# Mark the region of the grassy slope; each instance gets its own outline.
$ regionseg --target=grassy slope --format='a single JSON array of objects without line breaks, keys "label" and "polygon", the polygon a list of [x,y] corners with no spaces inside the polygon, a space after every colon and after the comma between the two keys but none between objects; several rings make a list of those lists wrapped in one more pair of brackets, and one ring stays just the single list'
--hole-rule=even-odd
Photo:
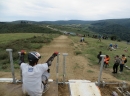
[{"label": "grassy slope", "polygon": [[0,59],[1,61],[0,66],[0,70],[5,71],[9,71],[10,69],[10,63],[9,65],[10,60],[9,62],[8,52],[6,52],[6,49],[10,48],[13,49],[13,53],[12,53],[14,61],[14,66],[15,68],[19,68],[18,61],[19,63],[18,51],[22,50],[23,49],[27,51],[25,52],[32,51],[36,50],[40,48],[44,45],[48,43],[52,40],[53,40],[54,37],[58,36],[58,34],[51,34],[35,33],[11,33],[9,34],[0,34],[0,48],[1,46],[0,51],[1,54]]},{"label": "grassy slope", "polygon": [[[116,55],[120,55],[119,56],[123,54],[125,54],[128,60],[129,61],[125,64],[130,67],[130,58],[127,56],[130,56],[130,45],[127,45],[126,42],[120,42],[108,40],[102,40],[102,42],[99,42],[98,39],[90,38],[85,37],[85,39],[86,45],[84,46],[80,45],[77,47],[80,47],[76,49],[78,50],[81,49],[82,55],[86,56],[86,59],[87,57],[92,66],[97,66],[98,64],[97,65],[98,60],[97,59],[97,53],[98,55],[99,51],[102,51],[103,54],[106,55],[108,54],[110,57],[109,68],[113,69],[112,68],[114,63],[114,58]],[[117,74],[119,75],[115,76],[120,79],[127,80],[129,80],[130,82],[130,76],[129,78],[130,72],[130,70],[126,70],[124,67],[124,71],[122,75]],[[118,46],[119,48],[115,51],[108,51],[107,49],[110,43],[115,44],[115,43],[119,45]],[[80,42],[78,41],[82,38],[80,37],[74,36],[70,38],[75,42]],[[128,52],[125,52],[124,49],[126,47],[128,47]]]},{"label": "grassy slope", "polygon": [[29,38],[35,36],[39,36],[43,33],[11,33],[7,34],[0,34],[0,43],[7,43],[11,41],[13,41],[19,39],[24,39]]}]

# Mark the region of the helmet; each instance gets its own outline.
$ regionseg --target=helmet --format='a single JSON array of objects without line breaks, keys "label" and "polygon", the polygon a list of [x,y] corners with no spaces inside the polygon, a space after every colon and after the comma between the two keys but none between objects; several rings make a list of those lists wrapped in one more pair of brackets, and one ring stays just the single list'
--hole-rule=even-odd
[{"label": "helmet", "polygon": [[28,60],[31,62],[38,61],[41,57],[41,55],[37,52],[29,52],[28,56]]}]

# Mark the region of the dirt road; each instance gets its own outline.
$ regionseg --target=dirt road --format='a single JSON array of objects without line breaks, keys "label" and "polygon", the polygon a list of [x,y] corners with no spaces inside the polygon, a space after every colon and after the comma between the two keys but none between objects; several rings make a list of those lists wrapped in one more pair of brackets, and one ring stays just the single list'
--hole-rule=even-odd
[{"label": "dirt road", "polygon": [[[59,36],[60,37],[54,39],[51,43],[51,44],[48,45],[43,47],[39,50],[38,50],[41,54],[43,58],[39,61],[42,62],[43,62],[49,58],[53,52],[58,51],[60,54],[59,72],[59,80],[61,81],[63,77],[63,53],[68,53],[68,56],[66,56],[66,82],[69,79],[86,79],[92,81],[97,81],[99,72],[99,69],[101,68],[97,67],[93,67],[88,64],[88,60],[84,57],[79,55],[75,55],[74,53],[75,47],[76,44],[66,36],[64,35],[63,35]],[[102,78],[103,80],[111,81],[118,80],[110,74],[109,73],[108,75],[106,70],[104,73],[103,71]],[[51,74],[50,78],[55,79],[56,77],[56,57],[55,60],[53,62],[52,66],[50,67],[51,69]],[[80,43],[79,41],[78,43]]]},{"label": "dirt road", "polygon": [[[66,81],[70,79],[79,79],[83,80],[84,79],[92,81],[94,81],[94,82],[98,80],[99,69],[101,68],[97,67],[94,67],[90,66],[88,60],[84,57],[79,55],[75,55],[74,52],[76,44],[66,36],[64,35],[62,35],[56,38],[49,44],[45,46],[44,46],[40,49],[37,51],[41,54],[42,58],[39,62],[42,63],[46,61],[52,54],[53,52],[58,51],[60,53],[59,60],[59,81],[62,81],[63,75],[63,53],[68,53],[68,56],[66,56]],[[118,81],[110,72],[106,72],[109,70],[104,70],[106,71],[102,73],[102,80],[103,80],[107,82],[112,81]],[[56,80],[56,59],[57,61],[56,57],[53,62],[51,67],[49,68],[51,69],[50,74],[51,74],[50,79]],[[0,72],[0,78],[7,77],[12,77],[9,75],[11,75],[10,73],[2,72]],[[0,94],[2,91],[4,95],[6,92],[10,92],[13,90],[11,90],[4,92],[3,89],[8,89],[4,87],[2,90],[0,87]],[[17,74],[16,75],[19,79],[19,74]],[[9,95],[12,96],[18,96],[16,95]],[[20,88],[20,85],[17,87]],[[21,90],[20,93],[18,94],[21,94]],[[11,86],[10,84],[9,87]],[[80,43],[79,41],[78,43]],[[2,96],[1,94],[0,96]],[[61,96],[63,96],[62,94]]]}]

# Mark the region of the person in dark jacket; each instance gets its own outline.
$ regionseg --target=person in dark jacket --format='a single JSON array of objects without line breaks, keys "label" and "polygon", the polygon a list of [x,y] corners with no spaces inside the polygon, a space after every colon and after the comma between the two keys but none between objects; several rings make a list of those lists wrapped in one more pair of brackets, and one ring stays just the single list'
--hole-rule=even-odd
[{"label": "person in dark jacket", "polygon": [[98,64],[100,64],[102,59],[103,58],[99,55],[103,55],[102,54],[101,50],[97,56],[98,60]]},{"label": "person in dark jacket", "polygon": [[118,55],[116,55],[113,67],[113,72],[111,73],[117,73],[118,71],[118,67],[120,63],[121,60],[120,59]]}]

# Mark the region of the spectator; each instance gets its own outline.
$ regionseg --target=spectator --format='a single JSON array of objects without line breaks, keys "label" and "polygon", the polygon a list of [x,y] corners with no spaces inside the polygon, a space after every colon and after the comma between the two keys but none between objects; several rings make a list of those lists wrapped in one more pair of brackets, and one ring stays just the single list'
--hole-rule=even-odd
[{"label": "spectator", "polygon": [[113,72],[111,73],[117,73],[118,71],[118,67],[120,63],[120,59],[118,55],[116,55],[114,62],[113,68]]},{"label": "spectator", "polygon": [[102,36],[100,34],[98,37],[98,41],[102,42],[101,41]]},{"label": "spectator", "polygon": [[113,46],[111,42],[109,46],[108,45],[108,50],[112,51],[112,48]]},{"label": "spectator", "polygon": [[106,55],[105,59],[104,57],[104,66],[106,69],[109,65],[109,59],[110,61],[109,55]]},{"label": "spectator", "polygon": [[101,50],[97,56],[98,60],[98,64],[100,64],[102,59],[103,58],[99,55],[103,55],[102,54]]},{"label": "spectator", "polygon": [[126,59],[125,55],[123,54],[121,59],[120,68],[120,73],[124,71],[123,70],[125,62],[124,62]]},{"label": "spectator", "polygon": [[108,50],[113,51],[111,50],[116,50],[113,46],[111,42],[108,48]]},{"label": "spectator", "polygon": [[118,45],[116,43],[114,46],[114,49],[117,49],[118,47]]},{"label": "spectator", "polygon": [[80,42],[84,42],[84,38],[83,35],[80,41]]},{"label": "spectator", "polygon": [[128,47],[125,47],[124,51],[127,52],[128,51]]}]

